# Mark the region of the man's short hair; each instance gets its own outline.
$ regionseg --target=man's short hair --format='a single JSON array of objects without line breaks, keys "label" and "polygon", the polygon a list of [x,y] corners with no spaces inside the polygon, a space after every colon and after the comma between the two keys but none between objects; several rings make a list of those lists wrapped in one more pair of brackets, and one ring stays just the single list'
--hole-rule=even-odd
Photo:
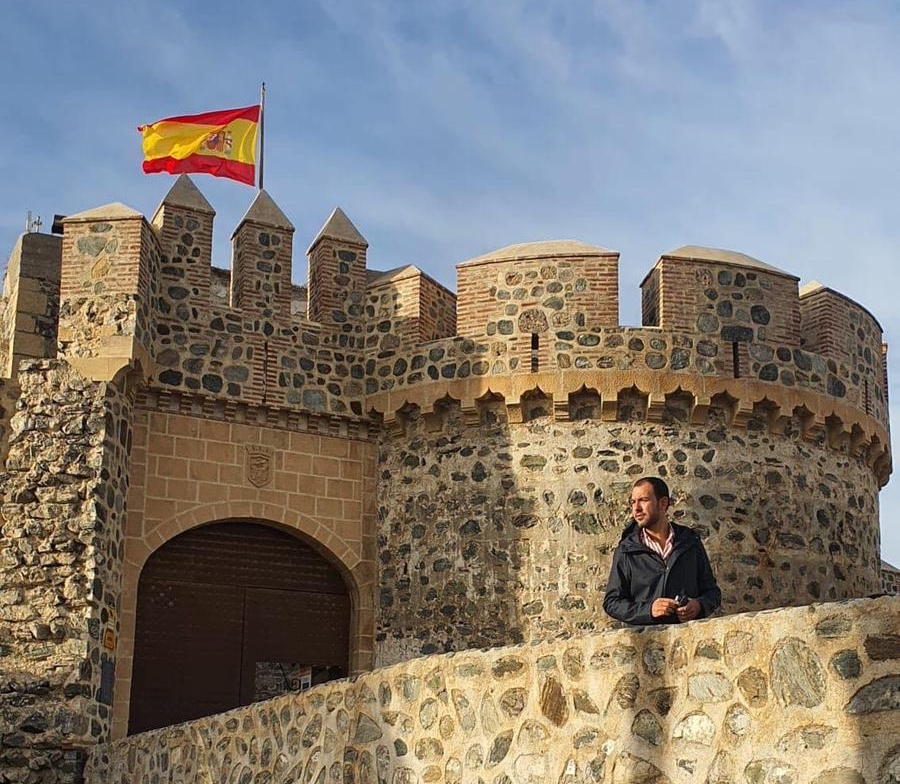
[{"label": "man's short hair", "polygon": [[645,483],[650,484],[653,488],[656,499],[660,500],[664,498],[670,500],[671,500],[669,489],[665,481],[659,477],[651,476],[640,478],[633,483],[633,488]]}]

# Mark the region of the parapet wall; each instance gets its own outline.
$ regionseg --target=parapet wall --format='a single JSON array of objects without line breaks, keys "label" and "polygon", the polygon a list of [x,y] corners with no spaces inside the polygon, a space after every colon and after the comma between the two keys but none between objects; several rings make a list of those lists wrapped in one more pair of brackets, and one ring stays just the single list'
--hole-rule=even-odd
[{"label": "parapet wall", "polygon": [[882,598],[739,616],[659,629],[627,629],[534,645],[427,657],[202,720],[139,735],[94,749],[87,770],[87,784],[161,784],[185,781],[350,782],[511,782],[522,783],[629,782],[782,782],[818,784],[896,781],[900,764],[899,686],[900,682],[900,598]]},{"label": "parapet wall", "polygon": [[798,278],[743,254],[693,246],[686,246],[677,250],[663,254],[642,285],[642,302],[644,309],[644,323],[657,325],[665,329],[719,334],[723,339],[733,343],[748,343],[758,341],[798,346],[800,342],[800,312],[797,286]]},{"label": "parapet wall", "polygon": [[483,339],[497,336],[508,341],[530,341],[531,336],[546,339],[559,330],[571,329],[576,331],[618,325],[618,253],[575,241],[561,241],[510,246],[458,265],[458,332],[461,337]]}]

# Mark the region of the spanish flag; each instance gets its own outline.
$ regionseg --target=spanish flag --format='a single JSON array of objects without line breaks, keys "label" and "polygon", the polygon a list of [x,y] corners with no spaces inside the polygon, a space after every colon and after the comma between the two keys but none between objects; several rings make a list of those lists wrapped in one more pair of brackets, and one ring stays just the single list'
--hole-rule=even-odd
[{"label": "spanish flag", "polygon": [[260,105],[242,108],[166,118],[137,128],[143,137],[143,172],[148,173],[167,172],[171,174],[190,173],[206,173],[214,176],[230,178],[254,186],[257,131],[260,117]]}]

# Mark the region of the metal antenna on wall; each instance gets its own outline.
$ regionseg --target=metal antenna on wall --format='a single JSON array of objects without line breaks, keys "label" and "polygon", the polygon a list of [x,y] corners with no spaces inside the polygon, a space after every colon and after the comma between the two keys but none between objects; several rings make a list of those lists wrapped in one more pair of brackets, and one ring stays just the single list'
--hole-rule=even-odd
[{"label": "metal antenna on wall", "polygon": [[27,213],[25,228],[26,233],[32,233],[39,232],[42,226],[42,221],[40,216],[32,216],[30,209]]}]

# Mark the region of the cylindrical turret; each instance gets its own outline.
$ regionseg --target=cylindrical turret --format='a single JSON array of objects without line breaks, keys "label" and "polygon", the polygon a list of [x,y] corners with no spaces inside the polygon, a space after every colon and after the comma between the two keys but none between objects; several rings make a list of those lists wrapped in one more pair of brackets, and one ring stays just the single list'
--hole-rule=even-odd
[{"label": "cylindrical turret", "polygon": [[[483,288],[497,294],[503,288],[481,269],[482,285],[460,283],[459,322],[463,336],[423,345],[400,365],[391,352],[382,352],[373,376],[381,379],[379,392],[368,397],[366,405],[384,413],[386,426],[380,447],[378,662],[385,663],[427,653],[567,635],[611,625],[601,606],[612,553],[629,518],[628,499],[633,480],[646,475],[664,476],[674,493],[673,518],[701,532],[719,578],[726,613],[861,596],[879,591],[878,491],[890,471],[885,410],[865,406],[865,376],[840,358],[819,356],[800,348],[797,278],[739,254],[695,247],[681,270],[673,252],[654,269],[657,290],[675,279],[698,288],[682,297],[676,324],[627,328],[573,313],[564,325],[549,319],[541,340],[553,349],[536,363],[496,361],[516,356],[520,312],[511,315],[512,330],[489,330],[504,314],[488,314]],[[541,266],[558,272],[571,262],[569,249],[542,243]],[[606,266],[616,255],[608,251],[602,258],[583,258],[574,276],[589,282],[591,262]],[[482,332],[478,336],[467,292],[478,296]],[[527,266],[499,270],[506,276],[527,274]]]}]

